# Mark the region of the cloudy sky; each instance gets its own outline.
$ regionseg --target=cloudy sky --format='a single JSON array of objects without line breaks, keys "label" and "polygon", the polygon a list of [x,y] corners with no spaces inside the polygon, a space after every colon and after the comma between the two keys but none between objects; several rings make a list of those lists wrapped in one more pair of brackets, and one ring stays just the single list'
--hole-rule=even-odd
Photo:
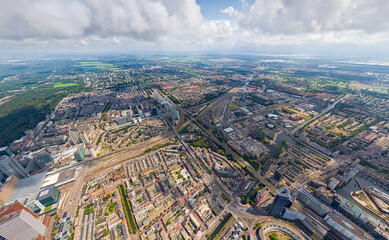
[{"label": "cloudy sky", "polygon": [[0,49],[20,50],[33,48],[42,49],[153,49],[161,48],[168,49],[216,49],[263,48],[270,47],[284,49],[291,45],[301,49],[305,46],[345,47],[351,49],[382,49],[389,51],[389,1],[385,0],[189,0],[0,0]]}]

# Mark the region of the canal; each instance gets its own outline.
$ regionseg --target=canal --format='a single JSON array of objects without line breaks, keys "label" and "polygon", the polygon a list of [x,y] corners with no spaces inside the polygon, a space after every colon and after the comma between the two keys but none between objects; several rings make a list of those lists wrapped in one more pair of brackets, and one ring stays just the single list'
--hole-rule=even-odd
[{"label": "canal", "polygon": [[[381,218],[381,217],[367,209],[352,198],[351,193],[357,191],[361,190],[358,186],[356,182],[353,178],[349,183],[342,187],[336,190],[336,193],[345,198],[354,204],[359,207],[364,211],[368,213],[376,218],[381,220],[381,222],[387,225],[384,219]],[[363,178],[356,176],[355,177],[359,182],[363,188],[370,187],[370,186],[382,190],[382,189],[376,186],[367,180]]]}]

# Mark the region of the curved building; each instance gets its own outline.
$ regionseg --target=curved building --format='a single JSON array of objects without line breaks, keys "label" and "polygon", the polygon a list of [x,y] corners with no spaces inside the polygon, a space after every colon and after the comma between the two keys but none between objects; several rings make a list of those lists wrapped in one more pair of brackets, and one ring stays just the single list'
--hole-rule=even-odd
[{"label": "curved building", "polygon": [[293,228],[289,225],[282,222],[269,221],[262,224],[260,228],[259,228],[257,232],[257,236],[258,240],[265,240],[266,238],[267,233],[272,232],[280,232],[286,235],[294,240],[305,240],[306,238],[302,236],[298,230]]}]

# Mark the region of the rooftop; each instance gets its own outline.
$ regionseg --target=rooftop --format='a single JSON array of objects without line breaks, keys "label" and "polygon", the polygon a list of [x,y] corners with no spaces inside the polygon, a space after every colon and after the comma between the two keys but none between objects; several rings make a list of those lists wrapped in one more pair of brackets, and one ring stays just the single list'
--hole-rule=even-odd
[{"label": "rooftop", "polygon": [[51,175],[46,176],[45,180],[44,178],[44,182],[42,186],[43,187],[45,187],[50,186],[56,184],[59,178],[60,173],[56,173]]},{"label": "rooftop", "polygon": [[23,179],[20,179],[14,190],[8,200],[7,203],[11,203],[20,198],[24,197],[40,190],[44,180],[47,173],[46,171]]},{"label": "rooftop", "polygon": [[0,224],[4,224],[4,223],[9,221],[15,218],[20,215],[21,215],[22,211],[26,211],[22,209],[21,210],[15,211],[8,214],[4,216],[0,219]]},{"label": "rooftop", "polygon": [[54,186],[50,187],[49,187],[40,191],[39,194],[38,194],[36,199],[39,200],[45,199],[45,198],[49,197],[52,193],[54,189]]},{"label": "rooftop", "polygon": [[288,188],[287,187],[283,187],[281,188],[277,191],[277,195],[282,197],[290,199],[293,202],[294,201]]},{"label": "rooftop", "polygon": [[345,236],[351,239],[360,239],[364,240],[368,239],[372,239],[372,237],[364,232],[364,231],[357,226],[351,221],[338,212],[334,211],[327,216],[329,217],[327,220],[325,219],[327,223],[328,224],[334,228],[339,232]]},{"label": "rooftop", "polygon": [[74,181],[76,176],[77,172],[79,172],[81,168],[79,167],[80,168],[75,168],[67,169],[63,171],[61,171],[58,177],[58,180],[55,185],[58,187],[72,181]]}]

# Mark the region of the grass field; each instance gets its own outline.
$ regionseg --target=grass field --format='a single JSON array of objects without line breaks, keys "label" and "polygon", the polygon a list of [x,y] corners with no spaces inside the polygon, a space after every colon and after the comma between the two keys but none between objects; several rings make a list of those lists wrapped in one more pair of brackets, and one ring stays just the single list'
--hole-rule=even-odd
[{"label": "grass field", "polygon": [[273,231],[272,232],[271,231],[269,235],[268,233],[268,239],[273,240],[293,240],[293,238],[291,238],[287,235],[281,232]]},{"label": "grass field", "polygon": [[44,209],[44,212],[50,211],[52,209],[52,205],[48,206]]},{"label": "grass field", "polygon": [[205,58],[198,56],[200,57],[193,56],[190,56],[186,57],[171,57],[163,59],[161,59],[161,62],[176,62],[187,63],[198,62],[202,62],[206,59]]},{"label": "grass field", "polygon": [[233,110],[241,107],[242,106],[234,101],[232,101],[229,107],[229,110]]},{"label": "grass field", "polygon": [[85,68],[94,69],[109,70],[114,71],[118,71],[122,70],[118,68],[114,65],[109,63],[105,63],[98,61],[94,61],[90,62],[80,62],[80,65]]},{"label": "grass field", "polygon": [[78,84],[76,83],[65,83],[57,82],[54,84],[54,88],[69,87],[74,86],[78,86]]}]

